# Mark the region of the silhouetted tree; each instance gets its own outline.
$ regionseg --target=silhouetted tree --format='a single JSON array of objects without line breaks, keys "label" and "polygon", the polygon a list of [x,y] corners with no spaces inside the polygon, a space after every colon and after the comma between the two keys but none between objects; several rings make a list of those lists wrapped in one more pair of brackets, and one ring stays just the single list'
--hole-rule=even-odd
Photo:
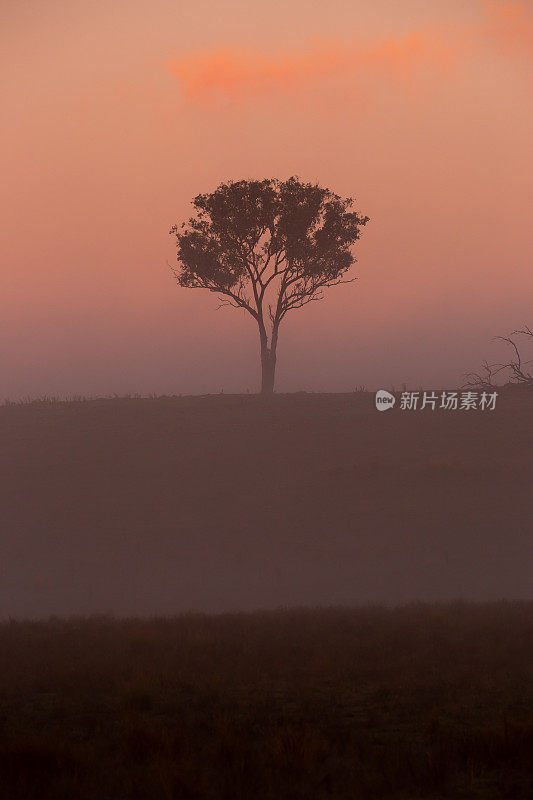
[{"label": "silhouetted tree", "polygon": [[224,296],[223,303],[246,310],[256,321],[259,332],[262,374],[262,394],[273,393],[279,328],[287,313],[321,297],[324,288],[350,281],[343,278],[356,259],[350,249],[360,235],[360,227],[367,223],[368,218],[350,210],[353,204],[352,198],[343,199],[325,188],[292,177],[287,180],[245,180],[223,183],[212,193],[198,195],[191,201],[196,214],[180,226],[174,225],[170,233],[176,236],[178,266],[174,273],[181,287],[203,288]]}]

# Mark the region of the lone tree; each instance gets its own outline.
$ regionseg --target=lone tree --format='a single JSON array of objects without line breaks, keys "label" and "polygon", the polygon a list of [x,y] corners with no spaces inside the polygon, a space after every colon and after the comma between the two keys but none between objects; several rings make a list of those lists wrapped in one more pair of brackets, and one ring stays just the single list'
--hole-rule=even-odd
[{"label": "lone tree", "polygon": [[284,181],[275,179],[235,181],[221,184],[211,193],[198,195],[191,201],[196,214],[186,222],[172,227],[170,233],[176,237],[178,267],[173,270],[179,285],[188,288],[203,288],[223,296],[222,303],[247,311],[258,324],[262,374],[262,394],[273,394],[279,327],[287,313],[322,297],[324,288],[351,281],[343,277],[356,260],[350,249],[360,236],[360,229],[370,219],[352,210],[352,198],[344,199],[325,188],[292,177]]}]

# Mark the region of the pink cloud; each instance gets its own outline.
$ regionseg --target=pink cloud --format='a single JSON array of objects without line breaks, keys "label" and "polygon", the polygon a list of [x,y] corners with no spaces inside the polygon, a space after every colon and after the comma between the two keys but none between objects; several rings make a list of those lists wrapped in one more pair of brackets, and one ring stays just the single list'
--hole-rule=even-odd
[{"label": "pink cloud", "polygon": [[203,102],[217,96],[224,96],[234,99],[244,99],[271,93],[287,92],[298,87],[342,75],[357,77],[359,73],[370,70],[383,73],[395,80],[406,80],[413,70],[423,65],[447,70],[455,56],[455,48],[428,30],[402,37],[385,39],[370,46],[364,46],[359,43],[348,45],[341,43],[316,44],[296,53],[269,56],[256,51],[231,48],[194,53],[169,61],[168,68],[177,80],[185,97],[191,102]]},{"label": "pink cloud", "polygon": [[506,51],[533,56],[533,6],[518,2],[503,3],[492,0],[486,0],[484,7],[487,20],[485,27],[486,34],[501,45]]},{"label": "pink cloud", "polygon": [[533,16],[524,4],[486,0],[482,5],[483,16],[479,26],[461,29],[436,28],[414,32],[404,36],[386,38],[369,45],[355,40],[351,43],[341,42],[316,43],[296,52],[268,55],[252,49],[225,48],[191,53],[168,61],[168,69],[176,79],[185,98],[190,103],[203,104],[222,98],[243,102],[259,96],[287,94],[296,89],[343,76],[356,80],[364,74],[380,74],[393,81],[405,82],[417,72],[432,70],[447,73],[482,40],[496,42],[507,52],[531,52],[533,47]]}]

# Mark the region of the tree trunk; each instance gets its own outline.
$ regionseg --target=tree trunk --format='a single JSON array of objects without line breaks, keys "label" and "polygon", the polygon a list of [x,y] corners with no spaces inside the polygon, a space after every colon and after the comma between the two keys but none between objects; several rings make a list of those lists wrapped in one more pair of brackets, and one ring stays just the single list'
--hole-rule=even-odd
[{"label": "tree trunk", "polygon": [[275,375],[276,363],[276,356],[278,339],[279,321],[274,321],[272,331],[270,347],[268,345],[268,338],[267,331],[261,315],[259,322],[259,328],[261,351],[261,371],[262,375],[261,392],[262,396],[271,396],[274,392]]},{"label": "tree trunk", "polygon": [[267,346],[262,350],[261,357],[262,376],[261,391],[261,395],[272,395],[274,391],[275,372],[276,360],[276,354],[271,351]]}]

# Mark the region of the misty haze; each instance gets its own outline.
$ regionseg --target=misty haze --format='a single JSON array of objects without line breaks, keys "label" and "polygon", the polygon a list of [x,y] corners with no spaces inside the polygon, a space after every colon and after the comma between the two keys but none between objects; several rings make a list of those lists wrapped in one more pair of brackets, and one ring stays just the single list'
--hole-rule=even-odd
[{"label": "misty haze", "polygon": [[531,586],[531,487],[533,479],[531,393],[509,390],[500,395],[495,411],[391,410],[379,415],[369,392],[343,395],[279,395],[272,402],[253,395],[111,400],[17,405],[2,407],[2,605],[5,614],[18,617],[102,612],[164,614],[188,610],[220,611],[307,604],[402,602],[416,600],[530,598]]},{"label": "misty haze", "polygon": [[512,0],[403,0],[312,2],[128,0],[2,0],[1,58],[3,66],[0,400],[0,800],[531,800],[533,796],[533,559],[532,555],[533,327],[531,103],[532,7]]}]

